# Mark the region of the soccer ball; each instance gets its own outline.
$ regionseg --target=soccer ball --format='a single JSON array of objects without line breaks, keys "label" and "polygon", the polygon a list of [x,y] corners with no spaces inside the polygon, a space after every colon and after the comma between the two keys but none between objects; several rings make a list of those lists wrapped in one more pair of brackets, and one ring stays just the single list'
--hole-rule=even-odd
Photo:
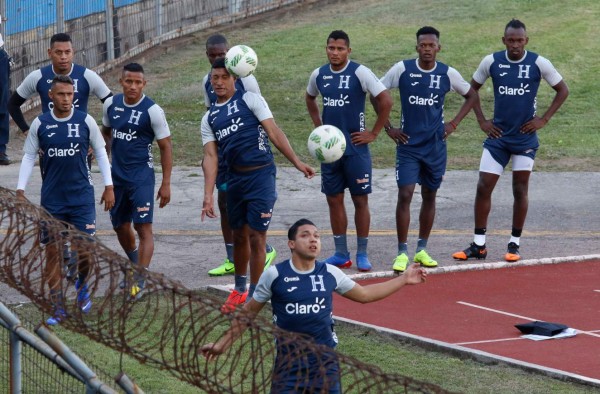
[{"label": "soccer ball", "polygon": [[229,72],[237,77],[243,78],[252,74],[256,68],[258,63],[258,59],[256,54],[253,49],[245,45],[236,45],[228,50],[225,57],[225,66]]},{"label": "soccer ball", "polygon": [[346,147],[346,140],[342,131],[336,127],[331,125],[321,125],[312,131],[308,139],[308,144],[307,144],[309,152],[314,158],[323,163],[331,163],[340,159],[344,154]]}]

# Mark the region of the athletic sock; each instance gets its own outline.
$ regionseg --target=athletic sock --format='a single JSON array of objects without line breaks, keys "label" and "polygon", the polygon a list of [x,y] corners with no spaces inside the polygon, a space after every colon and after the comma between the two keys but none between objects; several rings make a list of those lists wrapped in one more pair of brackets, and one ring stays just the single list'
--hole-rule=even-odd
[{"label": "athletic sock", "polygon": [[341,235],[334,235],[334,242],[336,254],[337,253],[344,255],[348,255],[349,251],[348,250],[347,241],[347,237],[346,233]]},{"label": "athletic sock", "polygon": [[126,254],[129,259],[133,264],[137,264],[138,262],[138,258],[139,254],[138,252],[138,248],[137,248],[130,252],[126,252]]},{"label": "athletic sock", "polygon": [[258,284],[253,284],[252,282],[249,286],[248,293],[246,300],[246,302],[249,302],[252,297],[257,285]]},{"label": "athletic sock", "polygon": [[362,254],[366,255],[367,254],[368,238],[369,237],[357,237],[357,254]]},{"label": "athletic sock", "polygon": [[421,250],[425,250],[427,246],[427,239],[423,239],[419,238],[417,244],[416,253],[420,252]]},{"label": "athletic sock", "polygon": [[239,292],[243,294],[246,290],[246,288],[247,276],[245,275],[236,275],[238,274],[234,275],[234,289]]},{"label": "athletic sock", "polygon": [[233,262],[233,244],[231,243],[225,243],[227,258],[230,262]]},{"label": "athletic sock", "polygon": [[407,243],[398,243],[398,255],[399,255],[403,253],[408,254],[408,250]]},{"label": "athletic sock", "polygon": [[512,229],[511,236],[509,243],[513,241],[516,245],[520,245],[520,238],[522,233],[522,229],[517,229],[513,227]]},{"label": "athletic sock", "polygon": [[487,229],[485,228],[475,228],[474,231],[474,243],[479,246],[484,246],[486,242],[486,233]]}]

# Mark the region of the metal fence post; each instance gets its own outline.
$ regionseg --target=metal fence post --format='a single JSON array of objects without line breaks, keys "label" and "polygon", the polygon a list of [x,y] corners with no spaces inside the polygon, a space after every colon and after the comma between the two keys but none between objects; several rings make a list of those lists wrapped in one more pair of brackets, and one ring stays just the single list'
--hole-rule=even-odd
[{"label": "metal fence post", "polygon": [[156,35],[159,39],[159,43],[162,43],[162,8],[161,0],[155,0],[155,11]]},{"label": "metal fence post", "polygon": [[64,17],[65,13],[64,6],[64,0],[57,0],[56,3],[56,29],[57,29],[56,33],[64,33],[65,31],[65,22]]},{"label": "metal fence post", "polygon": [[105,3],[106,36],[107,50],[107,61],[111,61],[114,60],[114,40],[113,17],[113,0],[106,0]]},{"label": "metal fence post", "polygon": [[22,372],[21,364],[22,356],[22,344],[17,334],[13,330],[10,334],[10,386],[11,394],[22,394],[22,380],[21,382]]},{"label": "metal fence post", "polygon": [[[7,19],[6,12],[6,4],[5,0],[0,0],[0,19],[2,19],[0,22],[1,22]],[[5,38],[6,40],[5,29],[5,25],[4,23],[0,23],[0,34],[2,34],[4,40]]]}]

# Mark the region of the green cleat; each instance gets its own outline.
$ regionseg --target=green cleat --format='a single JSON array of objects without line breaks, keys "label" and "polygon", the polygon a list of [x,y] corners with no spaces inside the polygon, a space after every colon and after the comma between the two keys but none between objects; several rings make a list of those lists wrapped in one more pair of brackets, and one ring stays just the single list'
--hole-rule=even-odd
[{"label": "green cleat", "polygon": [[223,263],[218,267],[208,271],[209,276],[214,276],[233,275],[235,272],[235,268],[234,263],[227,258],[226,258]]},{"label": "green cleat", "polygon": [[433,267],[437,267],[438,263],[429,256],[425,249],[422,250],[415,254],[414,258],[414,262],[417,263],[421,264],[422,266],[431,268]]},{"label": "green cleat", "polygon": [[266,270],[272,264],[275,259],[277,255],[276,249],[267,244],[266,249],[266,257],[265,261],[264,270]]},{"label": "green cleat", "polygon": [[408,264],[408,257],[406,253],[401,253],[401,254],[397,256],[394,260],[393,266],[393,270],[397,273],[401,273],[405,271]]}]

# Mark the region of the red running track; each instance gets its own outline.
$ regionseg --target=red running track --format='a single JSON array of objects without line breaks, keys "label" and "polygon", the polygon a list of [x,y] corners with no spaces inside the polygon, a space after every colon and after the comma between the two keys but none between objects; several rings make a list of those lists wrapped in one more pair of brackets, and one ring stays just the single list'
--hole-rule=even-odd
[{"label": "red running track", "polygon": [[[415,286],[407,286],[388,298],[371,304],[361,305],[336,295],[334,303],[334,315],[415,335],[494,354],[595,379],[600,379],[600,261],[581,262],[530,266],[515,266],[501,269],[469,271],[429,275],[426,283]],[[578,330],[578,334],[572,338],[535,341],[520,338],[521,333],[513,325],[535,320],[563,323]],[[359,282],[363,284],[375,283],[385,279],[372,279]]]}]

